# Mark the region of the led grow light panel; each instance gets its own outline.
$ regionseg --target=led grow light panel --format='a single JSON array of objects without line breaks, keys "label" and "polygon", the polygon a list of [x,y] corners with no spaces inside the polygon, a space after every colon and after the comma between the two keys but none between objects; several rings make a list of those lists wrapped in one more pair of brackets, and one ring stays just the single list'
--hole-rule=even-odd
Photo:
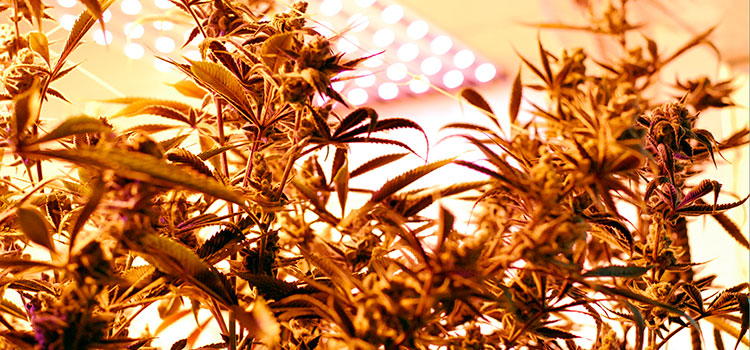
[{"label": "led grow light panel", "polygon": [[[362,64],[358,70],[346,73],[332,86],[354,105],[377,101],[389,101],[402,97],[427,93],[434,87],[447,90],[493,81],[500,75],[495,65],[396,2],[379,0],[311,0],[308,10],[310,17],[309,25],[335,43],[337,51],[345,53],[345,58],[349,59],[377,54]],[[189,45],[182,47],[194,25],[190,17],[167,0],[121,0],[105,12],[106,32],[95,26],[88,39],[100,45],[109,45],[120,50],[132,60],[150,60],[156,70],[167,73],[174,68],[153,56],[166,56],[179,61],[181,56],[196,60],[201,58],[197,46],[202,38],[197,38]],[[83,12],[83,6],[74,0],[58,0],[58,6],[51,11],[63,29],[70,30],[78,13]]]}]

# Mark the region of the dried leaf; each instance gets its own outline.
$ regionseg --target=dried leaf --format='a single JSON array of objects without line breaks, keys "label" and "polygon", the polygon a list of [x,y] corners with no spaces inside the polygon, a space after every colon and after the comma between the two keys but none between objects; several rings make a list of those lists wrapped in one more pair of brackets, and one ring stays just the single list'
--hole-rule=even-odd
[{"label": "dried leaf", "polygon": [[521,79],[521,74],[522,70],[520,66],[518,72],[514,79],[513,84],[511,89],[511,93],[509,105],[509,112],[510,120],[511,124],[516,124],[517,117],[519,112],[522,98],[522,91],[523,87]]},{"label": "dried leaf", "polygon": [[[30,32],[28,35],[29,48],[41,55],[41,56],[49,66],[50,64],[49,47],[48,40],[45,34],[41,32]],[[36,2],[40,2],[39,0],[35,0]]]},{"label": "dried leaf", "polygon": [[336,159],[342,159],[338,162],[340,165],[334,167],[335,172],[332,180],[335,188],[343,216],[345,213],[346,202],[349,189],[348,185],[349,183],[349,175],[347,154],[345,149],[337,148],[334,160],[334,164],[337,163]]},{"label": "dried leaf", "polygon": [[190,97],[200,99],[204,98],[207,93],[208,92],[200,87],[200,86],[193,82],[188,80],[182,80],[178,82],[173,84],[166,83],[175,88],[178,92],[187,97]]},{"label": "dried leaf", "polygon": [[207,165],[198,157],[192,153],[186,150],[181,148],[177,148],[167,153],[166,159],[174,163],[184,164],[193,170],[208,177],[213,177],[213,173]]},{"label": "dried leaf", "polygon": [[37,139],[30,142],[31,145],[56,140],[75,135],[100,132],[109,132],[113,130],[110,127],[106,125],[99,119],[82,115],[80,116],[70,117],[64,121],[54,129],[45,135]]},{"label": "dried leaf", "polygon": [[221,274],[214,268],[205,263],[197,254],[183,245],[167,237],[150,234],[143,234],[133,239],[124,240],[127,247],[138,253],[147,261],[159,270],[167,274],[184,279],[218,301],[229,307],[237,305],[237,297],[232,289],[228,288],[225,280]]},{"label": "dried leaf", "polygon": [[211,195],[239,205],[244,207],[244,199],[237,193],[231,189],[208,177],[187,172],[175,165],[168,164],[161,160],[145,154],[117,149],[91,148],[82,148],[78,149],[37,151],[28,153],[38,156],[55,158],[86,166],[116,170],[120,176],[172,186],[177,186]]},{"label": "dried leaf", "polygon": [[611,277],[632,278],[636,278],[641,276],[650,270],[654,266],[625,266],[611,265],[613,266],[608,266],[596,268],[588,271],[583,274],[582,273],[582,277]]},{"label": "dried leaf", "polygon": [[229,70],[222,65],[213,62],[203,61],[195,61],[187,60],[191,63],[190,70],[200,83],[210,90],[216,92],[234,107],[247,120],[259,126],[258,120],[252,113],[252,109],[246,95],[241,83]]},{"label": "dried leaf", "polygon": [[51,226],[42,213],[35,207],[28,206],[22,206],[16,209],[16,213],[22,231],[31,241],[44,247],[52,252],[56,252],[52,238]]}]

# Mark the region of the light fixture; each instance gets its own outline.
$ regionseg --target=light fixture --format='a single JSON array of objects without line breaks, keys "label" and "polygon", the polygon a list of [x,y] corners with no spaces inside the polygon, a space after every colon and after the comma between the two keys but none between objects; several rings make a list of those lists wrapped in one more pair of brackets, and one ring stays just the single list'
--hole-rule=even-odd
[{"label": "light fixture", "polygon": [[454,63],[457,68],[462,69],[468,68],[470,66],[474,63],[475,57],[472,51],[467,49],[463,49],[456,53],[454,57]]},{"label": "light fixture", "polygon": [[490,63],[485,63],[478,66],[475,71],[475,77],[478,81],[483,83],[491,80],[495,77],[497,72],[495,66]]},{"label": "light fixture", "polygon": [[415,40],[419,40],[426,36],[429,30],[429,26],[426,21],[420,20],[412,22],[407,29],[407,34],[411,39]]},{"label": "light fixture", "polygon": [[394,24],[398,22],[402,19],[404,15],[404,11],[402,6],[395,4],[387,6],[382,12],[381,17],[383,21],[388,24]]},{"label": "light fixture", "polygon": [[448,72],[443,76],[443,84],[447,87],[452,89],[457,87],[461,85],[464,81],[464,77],[462,73],[458,70],[452,70]]},{"label": "light fixture", "polygon": [[[421,94],[430,91],[430,87],[453,89],[467,82],[482,83],[491,81],[500,75],[499,69],[425,20],[416,16],[405,7],[392,0],[308,0],[311,6],[309,23],[313,29],[333,42],[336,53],[347,55],[345,61],[362,57],[372,56],[361,62],[358,67],[333,83],[333,88],[354,105],[380,100],[390,100],[405,94]],[[98,27],[92,28],[89,39],[103,45],[126,38],[121,45],[125,55],[133,60],[141,59],[153,52],[179,61],[181,57],[201,61],[202,55],[196,48],[204,39],[199,33],[188,44],[187,41],[194,29],[192,25],[185,26],[169,17],[161,16],[144,19],[148,24],[138,21],[132,22],[136,16],[142,16],[145,10],[161,12],[176,5],[169,0],[122,0],[118,9],[103,12],[103,22],[109,22],[107,28],[111,33],[97,32]],[[75,0],[55,0],[57,9],[63,11],[55,15],[61,27],[70,30],[75,24],[77,17],[65,8],[80,7]],[[167,67],[161,60],[153,64],[161,71],[176,71],[171,67]]]},{"label": "light fixture", "polygon": [[451,39],[447,35],[442,35],[433,39],[430,45],[433,52],[438,55],[442,55],[448,52],[451,48],[453,44]]},{"label": "light fixture", "polygon": [[382,84],[378,87],[378,94],[382,99],[386,100],[390,100],[398,96],[399,91],[398,86],[397,87],[395,83],[387,82]]},{"label": "light fixture", "polygon": [[368,94],[364,89],[360,88],[353,88],[348,92],[347,97],[350,103],[354,105],[361,105],[367,102],[368,98]]},{"label": "light fixture", "polygon": [[424,74],[429,76],[433,75],[437,73],[441,70],[442,66],[442,61],[438,57],[429,57],[422,61],[420,66],[421,70]]}]

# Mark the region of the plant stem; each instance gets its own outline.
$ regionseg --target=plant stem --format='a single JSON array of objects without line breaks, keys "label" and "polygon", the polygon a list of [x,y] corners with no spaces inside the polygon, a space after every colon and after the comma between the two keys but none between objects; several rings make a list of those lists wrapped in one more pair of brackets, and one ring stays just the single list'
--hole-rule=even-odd
[{"label": "plant stem", "polygon": [[230,310],[229,313],[229,325],[228,323],[229,331],[229,350],[236,350],[236,327],[235,322],[236,324],[235,316],[234,312]]},{"label": "plant stem", "polygon": [[253,168],[252,160],[253,160],[255,152],[258,150],[258,145],[260,141],[260,136],[263,131],[258,127],[257,132],[254,136],[253,141],[251,146],[251,150],[247,161],[244,178],[243,177],[242,187],[245,188],[248,186],[249,180],[250,175]]}]

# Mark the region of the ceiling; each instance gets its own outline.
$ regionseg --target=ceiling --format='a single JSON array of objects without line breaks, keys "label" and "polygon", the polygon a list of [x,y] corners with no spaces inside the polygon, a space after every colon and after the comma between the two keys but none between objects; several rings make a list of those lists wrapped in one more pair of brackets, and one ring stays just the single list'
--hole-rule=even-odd
[{"label": "ceiling", "polygon": [[[535,26],[522,24],[547,23],[560,23],[583,26],[589,24],[586,10],[576,4],[587,0],[545,0],[523,1],[501,0],[468,0],[452,1],[398,0],[402,4],[494,62],[505,65],[517,65],[519,61],[513,48],[524,55],[537,54],[536,37],[539,32],[543,43],[555,52],[555,48],[580,46],[599,47],[588,33],[559,30],[538,30]],[[648,24],[641,30],[662,43],[665,51],[674,50],[694,36],[713,26],[718,26],[711,38],[719,49],[725,61],[737,65],[746,65],[750,60],[750,3],[746,0],[718,0],[714,1],[682,0],[661,1],[657,0],[631,0],[628,5],[631,24]],[[597,3],[606,3],[602,0],[593,0]]]}]

